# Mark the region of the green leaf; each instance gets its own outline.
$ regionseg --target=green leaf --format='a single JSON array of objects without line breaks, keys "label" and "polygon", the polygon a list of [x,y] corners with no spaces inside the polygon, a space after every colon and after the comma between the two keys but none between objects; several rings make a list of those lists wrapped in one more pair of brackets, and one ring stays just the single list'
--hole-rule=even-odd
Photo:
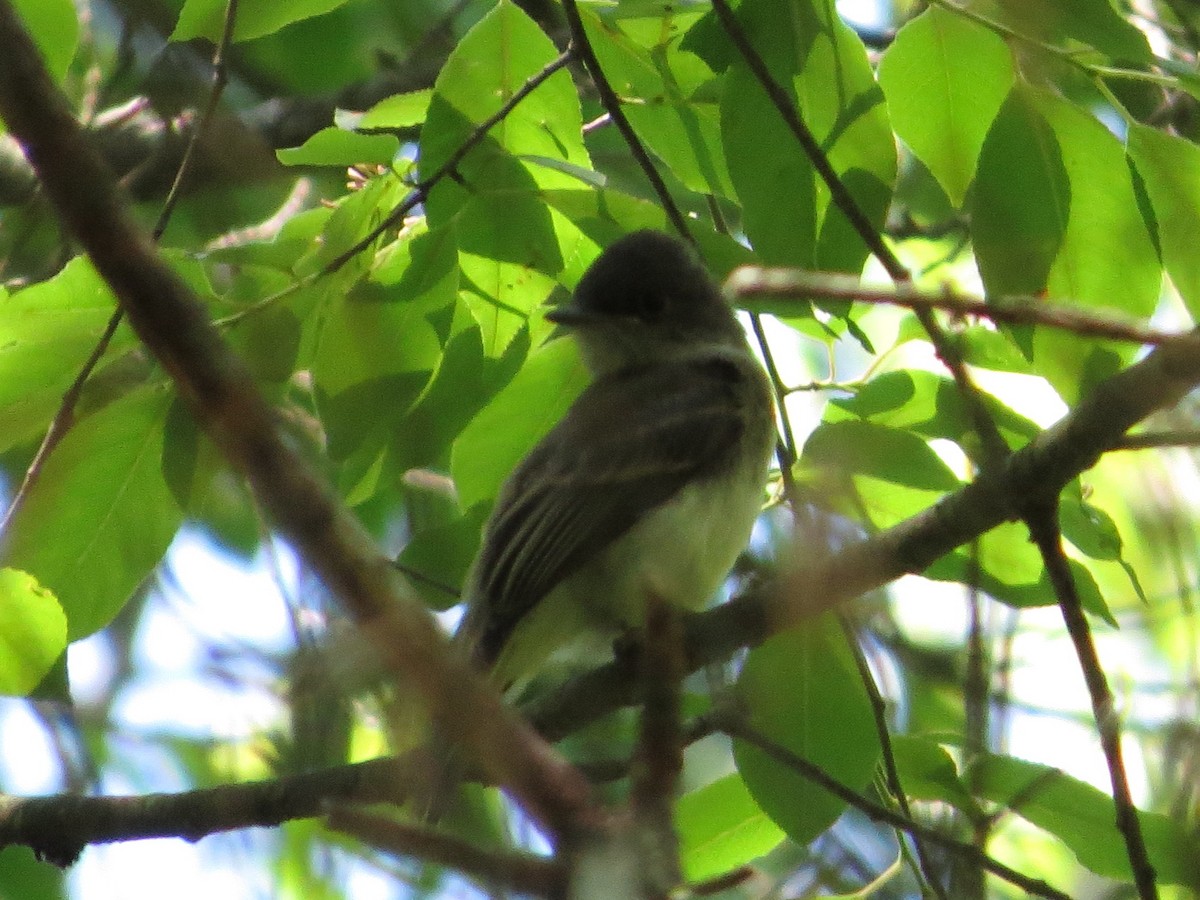
[{"label": "green leaf", "polygon": [[987,292],[992,295],[1020,294],[1037,295],[1045,290],[1051,267],[1064,240],[1071,211],[1071,185],[1055,133],[1024,90],[1012,90],[992,124],[981,150],[970,208],[972,237],[979,270]]},{"label": "green leaf", "polygon": [[919,512],[939,499],[944,493],[962,486],[959,480],[926,441],[909,430],[895,429],[855,419],[821,423],[806,441],[796,475],[798,481],[818,486],[822,495],[839,497],[839,512],[879,528],[886,528]]},{"label": "green leaf", "polygon": [[744,65],[733,65],[725,77],[721,109],[721,130],[729,171],[742,207],[742,225],[763,264],[812,268],[816,266],[817,218],[816,191],[813,170],[759,82]]},{"label": "green leaf", "polygon": [[[348,0],[289,0],[285,4],[274,0],[241,0],[238,5],[234,34],[234,41],[246,41],[273,33],[295,22],[327,13],[345,4]],[[222,37],[228,0],[186,0],[170,40],[180,42],[204,36],[215,43]]]},{"label": "green leaf", "polygon": [[[813,41],[794,83],[803,116],[859,210],[876,233],[882,231],[897,175],[897,150],[884,94],[877,83],[864,44],[855,31],[843,22],[831,0],[805,0],[800,14],[809,20],[807,27],[816,29],[804,39]],[[821,217],[816,262],[820,269],[858,274],[869,254],[857,231],[833,201],[823,180],[817,180],[817,199]]]},{"label": "green leaf", "polygon": [[434,609],[445,609],[459,602],[459,596],[446,590],[459,591],[465,582],[468,569],[478,550],[485,517],[483,507],[476,507],[450,520],[418,531],[404,548],[397,560],[414,586]]},{"label": "green leaf", "polygon": [[[1116,812],[1112,798],[1103,792],[1051,767],[1004,756],[987,755],[971,768],[967,778],[981,796],[1009,807],[1024,818],[1061,839],[1087,868],[1104,877],[1129,880],[1132,875],[1124,842],[1116,826]],[[1159,883],[1197,886],[1195,836],[1188,833],[1186,824],[1161,814],[1138,812],[1148,853]]]},{"label": "green leaf", "polygon": [[22,696],[34,689],[66,649],[67,620],[55,596],[27,572],[4,567],[0,572],[0,694]]},{"label": "green leaf", "polygon": [[[375,229],[380,219],[390,214],[410,190],[396,175],[388,174],[370,179],[363,188],[343,197],[327,220],[312,253],[294,263],[294,270],[299,276],[314,274],[355,246]],[[365,273],[371,262],[371,253],[364,252],[359,254],[334,274],[324,276],[318,288],[335,294],[340,290],[345,290],[361,275]]]},{"label": "green leaf", "polygon": [[397,421],[414,402],[429,380],[441,356],[442,343],[428,316],[430,312],[451,302],[442,289],[414,297],[401,290],[394,290],[366,281],[347,294],[329,299],[313,365],[314,388],[333,459],[344,459],[372,432]]},{"label": "green leaf", "polygon": [[[978,439],[959,390],[953,379],[916,369],[888,372],[874,378],[853,397],[831,399],[824,421],[832,423],[852,416],[894,429],[907,429],[928,439],[940,438],[956,442],[970,458],[975,458]],[[977,395],[988,415],[1010,447],[1016,449],[1031,441],[1040,431],[1036,424],[1017,413],[991,394],[979,390]]]},{"label": "green leaf", "polygon": [[[870,782],[881,754],[873,713],[851,652],[835,619],[826,615],[800,628],[777,634],[750,652],[737,683],[737,694],[749,717],[749,726],[770,740],[820,768],[825,774],[847,787],[858,791]],[[804,845],[826,830],[843,813],[845,803],[748,743],[734,740],[734,756],[739,771],[756,803],[795,841]]]},{"label": "green leaf", "polygon": [[409,465],[388,468],[384,461],[392,444],[404,430],[401,425],[445,363],[447,332],[442,320],[452,315],[458,287],[457,252],[452,232],[443,231],[421,234],[392,246],[380,259],[371,277],[346,294],[327,297],[312,361],[314,393],[329,444],[330,455],[342,465],[338,481],[348,502],[355,506],[374,494],[382,477],[398,478]]},{"label": "green leaf", "polygon": [[[738,19],[767,64],[776,83],[786,92],[866,219],[876,228],[882,226],[896,172],[895,146],[885,104],[859,38],[839,18],[831,3],[820,0],[788,0],[785,15],[776,0],[746,0],[737,10]],[[827,187],[817,177],[801,147],[737,52],[719,49],[705,55],[710,63],[726,55],[731,59],[722,94],[722,134],[730,174],[742,205],[744,229],[762,260],[769,264],[792,265],[858,273],[867,255],[866,247],[843,214],[831,202]]]},{"label": "green leaf", "polygon": [[685,878],[692,882],[709,879],[742,866],[764,855],[778,845],[787,836],[754,801],[745,783],[737,774],[730,774],[682,796],[676,803],[675,815],[680,844],[680,852]]},{"label": "green leaf", "polygon": [[112,619],[163,556],[181,521],[181,514],[162,475],[163,426],[172,397],[159,386],[134,391],[76,424],[49,458],[35,487],[11,523],[4,563],[29,572],[57,596],[67,616],[69,639],[74,640],[100,629]]},{"label": "green leaf", "polygon": [[9,845],[0,850],[0,895],[9,898],[44,898],[48,900],[57,900],[68,897],[65,885],[66,875],[54,865],[48,865],[46,860],[35,856],[32,850],[25,846]]},{"label": "green leaf", "polygon": [[[1069,182],[1071,198],[1066,230],[1047,280],[1048,295],[1094,310],[1112,309],[1135,318],[1148,318],[1154,310],[1160,294],[1162,276],[1158,255],[1142,215],[1126,156],[1119,141],[1092,116],[1048,91],[1031,92],[1031,101],[1054,133]],[[1083,392],[1133,358],[1138,348],[1128,343],[1100,342],[1055,329],[1037,328],[1033,344],[1034,364],[1068,402],[1075,402]]]},{"label": "green leaf", "polygon": [[947,751],[937,742],[924,737],[910,735],[896,734],[891,737],[892,751],[902,788],[908,796],[925,801],[939,800],[948,803],[972,816],[983,815],[978,804],[959,776],[955,762]]},{"label": "green leaf", "polygon": [[610,24],[586,10],[581,12],[588,38],[613,89],[624,102],[623,110],[638,136],[688,189],[702,193],[733,197],[733,192],[722,149],[714,73],[698,57],[680,49],[673,36],[675,13],[668,9],[660,20],[654,20],[653,43],[649,48],[640,46],[616,24]]},{"label": "green leaf", "polygon": [[[974,585],[1001,602],[1016,608],[1044,607],[1056,604],[1058,599],[1039,552],[1030,540],[1026,526],[1022,523],[1007,522],[992,529],[975,541],[975,560],[971,559],[971,550],[965,548],[943,557],[923,572],[924,576],[935,580]],[[1076,559],[1068,559],[1069,566],[1082,607],[1116,628],[1116,623],[1090,570]]]},{"label": "green leaf", "polygon": [[[465,301],[483,330],[488,355],[500,355],[536,305],[544,300],[566,257],[575,251],[573,228],[561,240],[556,222],[541,193],[545,190],[578,187],[575,175],[535,160],[556,160],[585,170],[591,167],[582,139],[582,121],[577,94],[566,70],[552,75],[508,113],[455,167],[456,177],[443,179],[431,191],[425,207],[431,229],[453,223],[463,257]],[[558,56],[555,47],[528,17],[508,0],[501,0],[460,42],[439,74],[422,134],[419,158],[422,176],[427,178],[449,160],[486,119],[494,115],[530,79]]]},{"label": "green leaf", "polygon": [[15,0],[14,7],[38,48],[48,69],[55,80],[60,83],[64,79],[75,56],[79,41],[79,23],[75,5],[71,0]]},{"label": "green leaf", "polygon": [[503,388],[508,385],[528,355],[529,346],[526,332],[522,332],[509,345],[503,356],[495,359],[485,356],[479,328],[472,326],[455,335],[448,344],[432,381],[418,402],[396,429],[397,434],[386,459],[389,471],[401,471],[419,465],[444,467],[446,461],[446,451],[478,412]]},{"label": "green leaf", "polygon": [[423,123],[427,115],[432,96],[431,88],[389,96],[378,102],[358,118],[355,124],[356,129],[393,128],[403,128],[412,127]]},{"label": "green leaf", "polygon": [[973,325],[962,329],[957,335],[964,361],[969,365],[990,370],[1023,374],[1033,374],[1029,362],[1020,351],[1009,334],[986,325]]},{"label": "green leaf", "polygon": [[904,26],[884,54],[879,67],[879,81],[887,99],[894,130],[930,170],[955,206],[961,207],[988,130],[1013,82],[1013,63],[1008,47],[999,36],[974,22],[939,7],[931,7]]},{"label": "green leaf", "polygon": [[[524,84],[558,56],[556,48],[535,23],[513,3],[502,0],[464,36],[447,60],[437,79],[421,143],[422,171],[427,175],[438,169],[478,125],[498,112]],[[528,154],[560,159],[587,167],[588,160],[582,137],[582,116],[574,86],[566,70],[551,75],[487,133],[497,146],[511,154]],[[475,182],[481,168],[486,172],[486,154],[479,158],[470,153],[459,171],[466,181]],[[542,187],[568,186],[557,175]],[[479,186],[491,190],[497,189],[487,178],[478,178]],[[458,120],[439,121],[439,116],[457,112]]]},{"label": "green leaf", "polygon": [[1116,61],[1149,64],[1155,62],[1146,37],[1135,24],[1116,12],[1108,0],[1059,0],[1043,3],[1015,3],[1008,0],[977,0],[974,8],[985,16],[1008,26],[1030,39],[1068,47],[1078,53],[1077,41],[1092,47]]},{"label": "green leaf", "polygon": [[[77,257],[52,278],[6,297],[0,287],[0,400],[0,450],[41,437],[62,400],[63,395],[94,348],[116,308],[113,296],[86,258]],[[134,343],[132,332],[125,326],[118,329],[108,353],[108,359]]]},{"label": "green leaf", "polygon": [[1130,126],[1127,138],[1128,152],[1143,182],[1154,212],[1165,267],[1194,319],[1200,319],[1200,260],[1195,251],[1195,240],[1200,231],[1200,148],[1185,139],[1138,124]]},{"label": "green leaf", "polygon": [[826,469],[873,476],[878,479],[927,491],[951,491],[961,486],[961,482],[923,439],[909,431],[886,427],[862,421],[846,420],[839,422],[822,423],[810,436],[804,447],[803,455],[807,462]]},{"label": "green leaf", "polygon": [[298,148],[277,149],[276,155],[281,163],[288,166],[337,166],[342,167],[360,164],[390,165],[399,149],[399,141],[394,135],[378,134],[362,134],[333,127],[326,127],[310,137]]},{"label": "green leaf", "polygon": [[535,350],[509,385],[476,415],[453,443],[451,470],[464,510],[494,498],[502,482],[525,454],[562,416],[589,379],[572,341],[556,339]]}]

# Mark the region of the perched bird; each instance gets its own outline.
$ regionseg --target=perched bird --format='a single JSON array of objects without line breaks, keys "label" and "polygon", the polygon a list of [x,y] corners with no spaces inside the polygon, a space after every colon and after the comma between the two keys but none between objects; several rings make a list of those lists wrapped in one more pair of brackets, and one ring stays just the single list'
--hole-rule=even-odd
[{"label": "perched bird", "polygon": [[588,268],[570,300],[546,316],[575,337],[593,380],[558,423],[527,455],[503,485],[466,585],[467,612],[458,633],[476,663],[506,689],[536,672],[551,654],[581,637],[605,640],[641,624],[648,596],[688,609],[700,608],[720,586],[747,541],[760,506],[775,434],[772,396],[765,375],[751,353],[743,329],[713,280],[684,243],[656,231],[638,231],[615,241]]}]

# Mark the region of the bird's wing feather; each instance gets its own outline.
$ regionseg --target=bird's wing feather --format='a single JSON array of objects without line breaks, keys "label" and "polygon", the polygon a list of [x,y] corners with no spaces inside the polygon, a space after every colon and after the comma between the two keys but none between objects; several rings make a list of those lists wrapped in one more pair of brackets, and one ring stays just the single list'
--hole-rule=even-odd
[{"label": "bird's wing feather", "polygon": [[562,421],[533,449],[506,483],[476,563],[471,630],[477,657],[486,664],[496,658],[518,620],[564,578],[690,482],[720,470],[737,450],[745,428],[747,379],[752,377],[738,362],[714,356],[626,371],[599,379],[576,401]]}]

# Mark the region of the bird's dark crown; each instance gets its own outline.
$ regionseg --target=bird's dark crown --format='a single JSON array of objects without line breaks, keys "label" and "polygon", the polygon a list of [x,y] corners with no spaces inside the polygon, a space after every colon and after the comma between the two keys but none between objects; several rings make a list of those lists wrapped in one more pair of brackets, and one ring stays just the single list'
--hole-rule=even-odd
[{"label": "bird's dark crown", "polygon": [[662,323],[684,328],[710,318],[729,319],[730,313],[717,286],[687,245],[668,235],[657,231],[643,230],[626,235],[612,244],[596,259],[580,281],[575,292],[575,305],[583,312],[634,319],[652,326]]}]

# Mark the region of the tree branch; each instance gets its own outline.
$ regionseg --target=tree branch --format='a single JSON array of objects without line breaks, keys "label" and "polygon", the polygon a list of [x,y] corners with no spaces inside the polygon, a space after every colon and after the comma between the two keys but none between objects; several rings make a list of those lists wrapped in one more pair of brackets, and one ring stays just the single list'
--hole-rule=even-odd
[{"label": "tree branch", "polygon": [[939,845],[956,855],[1036,896],[1060,900],[1071,900],[1068,895],[1054,888],[1042,880],[1032,878],[994,859],[972,844],[964,843],[905,817],[864,797],[832,778],[820,768],[770,740],[746,725],[736,715],[719,716],[718,727],[732,737],[745,741],[876,821],[883,822],[930,843]]},{"label": "tree branch", "polygon": [[1113,311],[1101,313],[1036,297],[1011,296],[986,299],[957,290],[948,285],[932,289],[921,288],[906,282],[888,288],[863,285],[858,279],[838,273],[817,272],[789,269],[743,266],[731,273],[725,283],[726,289],[739,299],[756,298],[817,299],[899,306],[911,309],[938,309],[956,316],[973,316],[1008,325],[1039,325],[1060,329],[1084,337],[1125,341],[1141,344],[1160,345],[1180,338],[1181,334],[1153,328]]},{"label": "tree branch", "polygon": [[28,845],[39,858],[62,867],[72,864],[86,845],[159,837],[179,837],[194,841],[214,833],[255,826],[276,826],[287,820],[318,816],[330,802],[381,802],[393,799],[401,802],[407,797],[397,787],[403,783],[403,760],[388,758],[253,783],[236,784],[172,794],[114,797],[51,796],[26,798],[0,797],[0,846]]},{"label": "tree branch", "polygon": [[1044,559],[1068,633],[1072,639],[1089,694],[1096,726],[1109,771],[1117,827],[1124,841],[1139,896],[1143,900],[1155,900],[1158,896],[1154,869],[1149,857],[1130,789],[1121,746],[1121,727],[1113,696],[1099,658],[1062,542],[1058,518],[1058,502],[1056,498],[1030,508],[1025,517],[1032,538]]},{"label": "tree branch", "polygon": [[[1105,451],[1119,447],[1126,431],[1156,411],[1171,407],[1200,383],[1200,338],[1190,334],[1163,345],[1140,362],[1101,382],[1073,411],[992,470],[913,517],[822,557],[800,560],[778,585],[763,585],[689,621],[687,646],[689,670],[726,659],[740,648],[759,644],[769,635],[877,589],[908,573],[919,573],[941,557],[1004,522],[1020,520],[1020,508],[1033,497],[1055,497],[1064,486],[1092,466]],[[629,667],[613,663],[581,676],[528,710],[532,721],[549,740],[556,740],[616,708],[634,702],[636,680]]]},{"label": "tree branch", "polygon": [[264,401],[247,366],[219,339],[200,303],[180,277],[161,260],[131,216],[113,178],[88,143],[65,98],[58,92],[9,0],[0,0],[0,114],[25,150],[63,222],[79,240],[119,300],[136,332],[177,384],[196,417],[233,466],[244,473],[263,508],[355,618],[390,676],[409,682],[426,703],[444,735],[465,745],[494,782],[507,788],[531,817],[560,838],[597,816],[587,781],[504,706],[498,693],[453,653],[433,618],[380,553],[371,537],[282,434],[275,410]]}]

